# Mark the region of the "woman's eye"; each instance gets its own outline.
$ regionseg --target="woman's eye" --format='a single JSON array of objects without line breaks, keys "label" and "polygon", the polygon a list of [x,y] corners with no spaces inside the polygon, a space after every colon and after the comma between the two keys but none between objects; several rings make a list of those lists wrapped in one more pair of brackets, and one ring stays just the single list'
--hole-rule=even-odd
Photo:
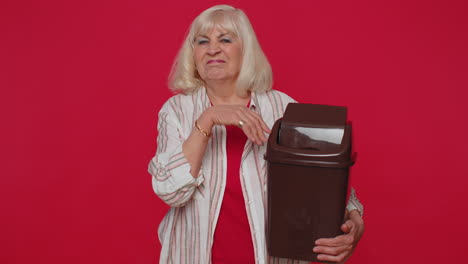
[{"label": "woman's eye", "polygon": [[197,43],[198,44],[200,45],[208,43],[208,41],[206,40],[201,39],[203,40],[198,40]]},{"label": "woman's eye", "polygon": [[229,39],[221,39],[221,42],[227,43],[231,43],[232,41]]}]

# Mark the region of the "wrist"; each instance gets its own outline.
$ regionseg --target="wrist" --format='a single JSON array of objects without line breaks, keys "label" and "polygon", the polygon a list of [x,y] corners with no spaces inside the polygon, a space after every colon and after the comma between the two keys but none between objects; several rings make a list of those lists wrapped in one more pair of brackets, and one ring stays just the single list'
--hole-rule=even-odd
[{"label": "wrist", "polygon": [[196,121],[200,129],[201,129],[206,132],[206,133],[211,134],[212,126],[213,128],[214,123],[213,123],[208,110],[206,110],[203,114],[199,116],[199,117]]},{"label": "wrist", "polygon": [[348,219],[351,219],[357,223],[363,223],[363,219],[361,214],[359,210],[358,209],[354,209],[348,212]]}]

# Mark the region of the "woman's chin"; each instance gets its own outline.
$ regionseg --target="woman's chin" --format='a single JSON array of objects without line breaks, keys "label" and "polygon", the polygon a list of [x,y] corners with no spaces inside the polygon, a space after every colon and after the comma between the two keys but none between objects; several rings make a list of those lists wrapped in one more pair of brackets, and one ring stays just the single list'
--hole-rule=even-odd
[{"label": "woman's chin", "polygon": [[215,81],[223,81],[232,80],[234,79],[230,77],[223,74],[220,74],[218,75],[205,76],[207,77],[204,79],[206,82]]}]

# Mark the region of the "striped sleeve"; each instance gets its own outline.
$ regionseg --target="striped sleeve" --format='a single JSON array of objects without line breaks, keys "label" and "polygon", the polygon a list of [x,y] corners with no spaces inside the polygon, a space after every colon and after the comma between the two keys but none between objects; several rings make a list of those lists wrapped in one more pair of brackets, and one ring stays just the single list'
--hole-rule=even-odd
[{"label": "striped sleeve", "polygon": [[355,189],[351,187],[351,189],[347,206],[347,210],[350,212],[353,210],[358,210],[358,211],[362,217],[364,212],[364,208],[363,206],[360,202],[356,196]]},{"label": "striped sleeve", "polygon": [[196,189],[204,180],[203,174],[201,168],[197,178],[193,177],[190,172],[191,167],[184,155],[182,151],[182,146],[184,139],[181,130],[180,119],[181,115],[177,113],[171,98],[161,109],[158,116],[158,133],[156,154],[149,163],[148,167],[148,171],[152,176],[152,184],[154,192],[166,203],[172,207],[177,207],[184,206],[192,197]]}]

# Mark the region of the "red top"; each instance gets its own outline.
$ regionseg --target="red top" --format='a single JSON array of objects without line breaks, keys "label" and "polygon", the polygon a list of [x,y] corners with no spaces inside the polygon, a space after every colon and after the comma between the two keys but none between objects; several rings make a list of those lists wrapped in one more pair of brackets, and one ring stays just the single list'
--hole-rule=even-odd
[{"label": "red top", "polygon": [[235,126],[226,126],[227,134],[226,141],[227,163],[227,179],[226,186],[219,217],[214,236],[214,240],[212,250],[212,264],[240,263],[245,264],[255,263],[255,259],[251,233],[246,211],[246,207],[243,195],[240,178],[240,166],[242,154],[247,138],[241,129]]}]

